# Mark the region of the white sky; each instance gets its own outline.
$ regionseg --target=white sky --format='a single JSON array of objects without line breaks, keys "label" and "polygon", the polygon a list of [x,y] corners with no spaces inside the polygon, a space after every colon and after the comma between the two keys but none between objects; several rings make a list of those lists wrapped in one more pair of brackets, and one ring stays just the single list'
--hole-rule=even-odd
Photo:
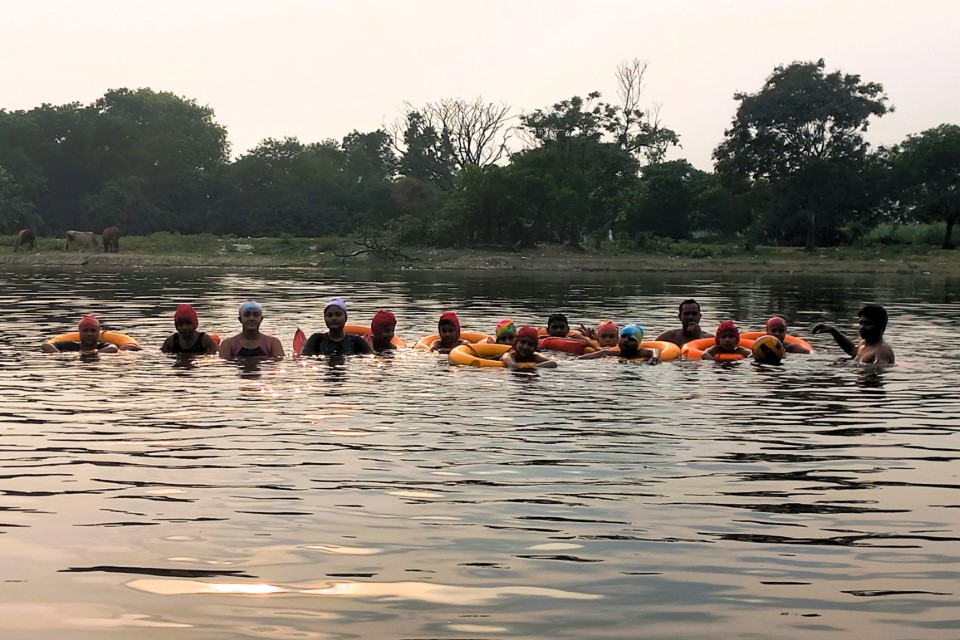
[{"label": "white sky", "polygon": [[164,0],[0,0],[0,109],[29,109],[42,104],[91,103],[110,89],[147,87],[180,95],[211,107],[228,132],[234,155],[241,155],[268,137],[295,136],[305,143],[341,138],[353,130],[372,131],[397,118],[403,101],[420,104],[445,98],[482,98],[528,111],[595,90],[616,102],[616,64],[636,57],[649,61],[643,104],[660,103],[662,123],[680,133],[682,149],[671,154],[711,171],[710,155],[735,113],[734,91],[757,92],[776,65],[825,58],[828,72],[838,69],[882,84],[897,111],[873,122],[868,137],[875,144],[895,144],[908,135],[946,122],[960,123],[960,36],[960,2],[949,0],[591,0],[392,0]]}]

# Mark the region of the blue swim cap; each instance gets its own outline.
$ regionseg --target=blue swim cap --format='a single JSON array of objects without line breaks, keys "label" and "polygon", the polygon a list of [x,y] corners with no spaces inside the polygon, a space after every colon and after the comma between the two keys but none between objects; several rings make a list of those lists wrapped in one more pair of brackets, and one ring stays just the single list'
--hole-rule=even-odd
[{"label": "blue swim cap", "polygon": [[644,332],[643,327],[638,324],[633,323],[625,326],[620,330],[620,338],[630,338],[632,337],[636,339],[638,343],[643,342]]},{"label": "blue swim cap", "polygon": [[256,301],[252,300],[248,300],[240,306],[239,311],[240,315],[245,311],[250,310],[254,310],[258,312],[262,315],[262,309],[260,305]]}]

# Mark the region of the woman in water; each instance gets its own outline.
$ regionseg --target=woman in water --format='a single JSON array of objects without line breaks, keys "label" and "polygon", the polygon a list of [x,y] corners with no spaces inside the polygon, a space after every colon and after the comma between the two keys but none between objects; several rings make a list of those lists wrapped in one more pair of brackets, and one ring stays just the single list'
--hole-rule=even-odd
[{"label": "woman in water", "polygon": [[242,326],[242,332],[222,341],[219,348],[219,356],[226,359],[233,359],[251,357],[270,357],[281,358],[285,355],[280,339],[260,332],[260,326],[263,320],[263,314],[261,306],[253,300],[249,300],[240,306],[238,318]]}]

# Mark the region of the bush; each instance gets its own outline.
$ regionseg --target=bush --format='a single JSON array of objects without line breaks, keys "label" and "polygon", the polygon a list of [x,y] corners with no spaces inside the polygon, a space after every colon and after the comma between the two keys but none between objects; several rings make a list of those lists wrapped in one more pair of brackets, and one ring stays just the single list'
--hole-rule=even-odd
[{"label": "bush", "polygon": [[872,246],[881,245],[885,246],[900,245],[920,246],[925,245],[938,245],[942,243],[945,232],[945,221],[931,224],[908,224],[882,223],[862,234],[855,246]]}]

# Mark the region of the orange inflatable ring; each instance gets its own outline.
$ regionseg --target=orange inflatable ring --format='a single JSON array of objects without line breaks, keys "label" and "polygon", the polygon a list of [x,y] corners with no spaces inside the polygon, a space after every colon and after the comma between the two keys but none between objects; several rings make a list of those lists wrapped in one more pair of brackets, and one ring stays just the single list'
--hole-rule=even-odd
[{"label": "orange inflatable ring", "polygon": [[[681,354],[684,359],[692,359],[697,360],[701,359],[705,350],[716,345],[716,339],[713,337],[709,337],[695,340],[685,343],[681,349]],[[740,360],[746,356],[736,353],[731,354],[719,354],[713,358],[718,361],[727,361]],[[738,346],[743,347],[748,349],[752,348],[754,340],[741,336]]]},{"label": "orange inflatable ring", "polygon": [[[814,348],[810,343],[798,337],[788,334],[784,337],[784,342],[788,343],[797,344],[813,352]],[[753,331],[740,334],[742,339],[743,338],[754,340],[764,335],[768,335],[767,331]]]},{"label": "orange inflatable ring", "polygon": [[[362,337],[370,343],[372,336],[372,330],[369,326],[348,324],[344,328],[345,334],[357,335]],[[404,340],[395,335],[391,340],[391,344],[399,348],[406,348],[407,346]]]},{"label": "orange inflatable ring", "polygon": [[[102,331],[97,341],[110,343],[115,345],[121,350],[139,350],[141,345],[133,338],[122,333],[109,331]],[[53,337],[45,342],[55,344],[59,342],[80,342],[80,332],[70,332]]]},{"label": "orange inflatable ring", "polygon": [[[473,331],[461,331],[459,339],[466,340],[472,344],[486,342],[491,337],[487,334]],[[419,339],[414,347],[418,349],[428,350],[434,341],[440,338],[440,334],[430,334]]]},{"label": "orange inflatable ring", "polygon": [[[680,358],[682,349],[673,343],[664,341],[643,341],[640,345],[641,348],[652,349],[656,349],[660,351],[659,358],[661,362],[670,361]],[[646,361],[648,358],[622,358],[625,360],[641,362]],[[614,350],[619,353],[619,347],[612,347],[607,350]]]}]

